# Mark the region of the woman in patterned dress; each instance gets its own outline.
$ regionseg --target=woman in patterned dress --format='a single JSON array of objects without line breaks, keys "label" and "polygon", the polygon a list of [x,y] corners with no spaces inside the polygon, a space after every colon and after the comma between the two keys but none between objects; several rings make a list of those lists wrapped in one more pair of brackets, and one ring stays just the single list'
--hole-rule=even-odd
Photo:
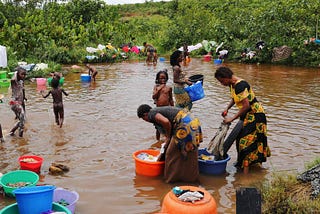
[{"label": "woman in patterned dress", "polygon": [[141,104],[137,110],[137,116],[147,122],[153,123],[157,128],[162,130],[160,132],[164,133],[166,137],[165,144],[165,160],[164,179],[166,183],[179,182],[199,182],[198,154],[198,146],[203,141],[200,121],[191,114],[187,109],[183,109],[171,106],[167,106],[151,108],[148,104]]},{"label": "woman in patterned dress", "polygon": [[[216,70],[215,77],[221,84],[230,88],[231,100],[227,107],[223,112],[224,120],[225,123],[230,123],[238,118],[243,121],[243,127],[236,140],[237,152],[238,154],[236,166],[242,168],[244,167],[244,162],[248,161],[249,166],[258,163],[266,162],[267,158],[271,155],[270,150],[267,144],[267,122],[265,113],[263,108],[255,96],[251,86],[246,81],[235,76],[230,68],[226,67],[220,67]],[[239,110],[234,116],[227,117],[228,111],[235,103]]]}]

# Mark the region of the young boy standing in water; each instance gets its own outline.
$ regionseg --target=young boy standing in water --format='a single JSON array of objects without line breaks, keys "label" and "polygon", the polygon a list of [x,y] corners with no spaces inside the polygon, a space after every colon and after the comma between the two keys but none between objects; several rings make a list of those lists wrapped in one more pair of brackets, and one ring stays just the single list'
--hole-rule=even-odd
[{"label": "young boy standing in water", "polygon": [[89,74],[92,78],[95,83],[96,77],[96,76],[98,73],[95,67],[89,64],[86,64],[86,66],[88,69],[88,76]]},{"label": "young boy standing in water", "polygon": [[16,130],[19,128],[19,137],[23,137],[25,118],[25,102],[23,101],[28,100],[25,98],[24,81],[24,80],[26,76],[26,70],[20,67],[18,67],[11,81],[12,97],[10,102],[9,103],[11,107],[11,109],[15,114],[17,119],[19,120],[11,130],[9,135],[13,136]]},{"label": "young boy standing in water", "polygon": [[[168,74],[166,69],[161,71],[160,71],[157,73],[155,83],[156,83],[153,89],[153,93],[152,97],[157,107],[164,106],[174,106],[173,96],[172,87],[166,85],[166,84],[168,80]],[[156,134],[156,138],[159,142],[160,138],[160,133],[158,129],[157,129]]]},{"label": "young boy standing in water", "polygon": [[67,96],[69,95],[63,89],[59,87],[59,79],[55,78],[53,78],[51,82],[52,89],[45,95],[44,95],[42,90],[41,92],[43,98],[47,98],[51,93],[53,100],[53,108],[55,117],[55,121],[58,126],[62,127],[64,118],[64,109],[63,102],[62,93]]}]

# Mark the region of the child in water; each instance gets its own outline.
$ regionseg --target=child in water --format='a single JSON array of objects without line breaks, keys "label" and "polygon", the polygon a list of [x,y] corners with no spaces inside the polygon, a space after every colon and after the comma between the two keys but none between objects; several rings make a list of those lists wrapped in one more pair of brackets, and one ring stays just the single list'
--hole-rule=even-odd
[{"label": "child in water", "polygon": [[98,73],[95,67],[89,64],[86,64],[86,66],[88,69],[88,76],[89,74],[92,78],[95,83],[96,77],[96,76]]},{"label": "child in water", "polygon": [[63,89],[59,87],[59,79],[55,78],[53,78],[51,82],[52,89],[45,95],[44,95],[42,90],[41,92],[43,98],[47,98],[51,93],[53,100],[53,108],[55,117],[55,121],[58,126],[62,127],[64,118],[64,108],[63,104],[62,93],[67,96],[69,95]]},{"label": "child in water", "polygon": [[[168,80],[168,76],[167,69],[159,71],[156,75],[156,78],[155,83],[156,83],[153,89],[153,93],[152,97],[157,107],[164,106],[174,106],[173,96],[172,87],[166,85],[166,84]],[[156,134],[156,138],[159,142],[160,138],[160,133],[157,128]]]},{"label": "child in water", "polygon": [[26,71],[23,67],[19,67],[14,70],[16,70],[12,79],[11,80],[11,85],[12,95],[11,99],[9,103],[11,107],[11,110],[15,113],[16,119],[18,119],[19,120],[11,130],[9,135],[13,136],[16,130],[19,129],[19,137],[23,137],[24,128],[25,120],[25,101],[27,100],[25,96],[24,81],[24,80],[26,76]]}]

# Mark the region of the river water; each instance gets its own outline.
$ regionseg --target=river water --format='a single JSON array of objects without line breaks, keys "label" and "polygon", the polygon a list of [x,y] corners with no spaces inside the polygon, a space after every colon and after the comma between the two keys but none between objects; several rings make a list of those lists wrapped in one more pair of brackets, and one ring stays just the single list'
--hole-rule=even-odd
[{"label": "river water", "polygon": [[[161,177],[152,178],[136,175],[132,153],[138,150],[147,149],[156,141],[154,127],[137,117],[136,110],[139,105],[145,103],[152,105],[152,91],[156,74],[159,70],[167,68],[170,78],[167,85],[172,85],[172,71],[168,61],[159,62],[157,66],[146,66],[143,60],[110,64],[97,64],[98,75],[96,83],[81,83],[79,73],[69,72],[65,77],[64,89],[71,95],[64,97],[65,111],[65,123],[61,129],[54,124],[51,96],[43,100],[35,83],[26,81],[26,92],[28,100],[26,104],[27,117],[26,130],[23,138],[7,136],[4,144],[0,145],[0,172],[5,173],[19,168],[18,157],[27,154],[41,155],[44,159],[41,171],[41,184],[51,184],[78,192],[80,196],[76,209],[76,214],[119,213],[128,213],[132,214],[151,213],[160,211],[163,197],[175,186],[181,184],[165,184]],[[218,213],[236,213],[236,188],[250,186],[257,181],[272,178],[273,172],[303,172],[305,165],[320,156],[319,142],[320,116],[320,68],[301,68],[270,65],[253,65],[230,63],[223,63],[232,69],[236,75],[246,80],[252,85],[257,97],[265,107],[268,121],[268,141],[272,155],[261,169],[251,170],[248,175],[238,172],[231,164],[236,161],[236,150],[234,144],[229,151],[231,159],[228,163],[225,174],[216,176],[201,174],[199,185],[211,193],[217,203]],[[192,59],[190,65],[181,67],[190,75],[197,74],[204,74],[205,98],[195,102],[192,111],[201,120],[204,137],[204,141],[200,148],[206,147],[222,122],[221,112],[230,100],[228,88],[221,85],[213,76],[217,66],[210,62],[204,62],[200,59]],[[14,122],[14,115],[7,104],[8,94],[6,89],[2,89],[1,93],[6,95],[4,104],[0,104],[1,125],[6,136]],[[70,167],[70,171],[64,175],[56,176],[48,174],[48,169],[52,162],[60,162]],[[0,196],[0,209],[12,203],[14,199]],[[235,107],[230,112],[230,114],[237,112]]]}]

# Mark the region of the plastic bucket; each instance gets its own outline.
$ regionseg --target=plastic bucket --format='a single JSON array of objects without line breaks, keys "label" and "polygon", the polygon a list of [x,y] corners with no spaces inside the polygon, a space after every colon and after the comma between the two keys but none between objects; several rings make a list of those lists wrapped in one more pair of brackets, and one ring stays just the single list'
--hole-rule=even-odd
[{"label": "plastic bucket", "polygon": [[9,87],[11,83],[10,79],[0,79],[0,87],[4,88],[5,87]]},{"label": "plastic bucket", "polygon": [[41,214],[42,212],[46,212],[50,210],[51,210],[53,201],[53,194],[55,187],[56,186],[35,186],[33,187],[26,187],[17,189],[13,191],[16,197],[17,205],[18,203],[19,214]]},{"label": "plastic bucket", "polygon": [[36,78],[36,82],[38,86],[42,86],[46,85],[47,80],[44,78]]},{"label": "plastic bucket", "polygon": [[0,71],[0,79],[6,79],[7,77],[7,71]]},{"label": "plastic bucket", "polygon": [[36,88],[38,92],[47,90],[47,86],[46,85],[42,86],[37,85],[37,87]]},{"label": "plastic bucket", "polygon": [[[75,209],[76,203],[79,199],[79,195],[78,193],[74,191],[70,191],[62,188],[56,188],[54,191],[53,198],[53,202],[60,204],[66,207],[73,213],[75,212]],[[68,205],[63,205],[63,201],[64,202],[68,203]]]},{"label": "plastic bucket", "polygon": [[205,62],[210,62],[212,57],[211,55],[205,55],[204,54],[203,59]]},{"label": "plastic bucket", "polygon": [[7,74],[9,78],[12,78],[15,72],[8,72]]},{"label": "plastic bucket", "polygon": [[161,153],[160,152],[159,150],[140,150],[133,153],[133,157],[135,161],[135,169],[136,173],[140,175],[151,176],[158,176],[162,174],[164,169],[164,161],[156,162],[148,161],[140,159],[136,156],[139,155],[141,153],[146,153],[153,156],[157,156]]},{"label": "plastic bucket", "polygon": [[[7,206],[0,210],[0,214],[19,214],[18,204],[17,203],[13,203],[15,204],[12,204],[8,206]],[[61,205],[56,203],[52,203],[52,207],[51,210],[57,212],[63,212],[67,214],[71,214],[71,212],[65,207]]]},{"label": "plastic bucket", "polygon": [[11,184],[15,184],[23,182],[27,185],[30,186],[35,186],[39,180],[39,175],[33,172],[26,170],[15,170],[17,171],[12,171],[5,174],[0,178],[0,184],[3,188],[6,195],[10,197],[14,197],[15,196],[13,192],[15,189],[19,188],[18,186],[14,186]]},{"label": "plastic bucket", "polygon": [[166,213],[183,214],[187,213],[191,214],[192,213],[197,214],[195,213],[208,214],[217,214],[217,206],[216,202],[212,196],[209,192],[202,188],[197,187],[193,186],[180,186],[180,189],[185,190],[196,191],[200,191],[204,193],[204,197],[200,200],[196,201],[192,203],[190,202],[186,202],[179,200],[177,196],[173,193],[173,191],[168,192],[164,198],[162,204],[161,213]]},{"label": "plastic bucket", "polygon": [[202,81],[201,82],[203,86],[204,76],[205,75],[199,74],[195,74],[197,75],[193,75],[188,78],[190,82],[195,83],[198,81]]},{"label": "plastic bucket", "polygon": [[43,158],[39,156],[31,155],[26,155],[24,156],[20,156],[18,160],[20,165],[20,169],[24,170],[28,170],[32,171],[36,173],[40,173],[42,162],[43,164]]},{"label": "plastic bucket", "polygon": [[189,94],[190,100],[193,102],[201,99],[205,97],[204,91],[201,81],[199,81],[189,86],[185,87],[185,91]]},{"label": "plastic bucket", "polygon": [[81,74],[81,81],[84,82],[90,82],[91,80],[91,76],[87,74]]},{"label": "plastic bucket", "polygon": [[[217,175],[222,174],[225,172],[227,164],[227,162],[231,159],[229,155],[227,153],[227,158],[223,160],[213,161],[215,160],[206,160],[198,159],[199,169],[200,173],[208,174],[213,175]],[[199,149],[198,152],[199,157],[201,154],[208,155],[212,155],[205,150],[207,149]]]},{"label": "plastic bucket", "polygon": [[61,77],[59,80],[59,84],[61,87],[64,83],[64,79],[65,81],[64,77]]},{"label": "plastic bucket", "polygon": [[222,60],[220,59],[214,59],[214,64],[221,64],[222,62]]},{"label": "plastic bucket", "polygon": [[165,58],[164,57],[160,57],[159,60],[160,62],[164,62],[165,60]]}]

